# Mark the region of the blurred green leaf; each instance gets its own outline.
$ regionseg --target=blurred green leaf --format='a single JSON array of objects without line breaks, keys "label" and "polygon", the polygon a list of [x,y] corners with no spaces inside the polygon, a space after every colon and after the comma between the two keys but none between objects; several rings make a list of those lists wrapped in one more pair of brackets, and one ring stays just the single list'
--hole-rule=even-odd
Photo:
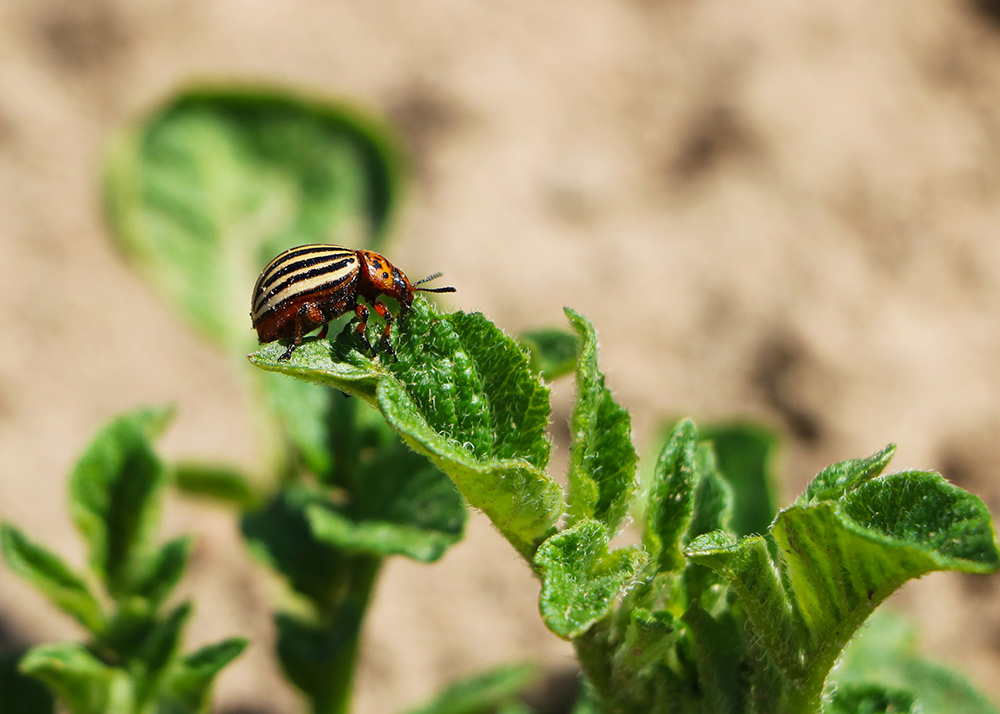
[{"label": "blurred green leaf", "polygon": [[77,463],[70,480],[71,512],[89,545],[91,565],[105,580],[109,593],[117,599],[130,595],[146,565],[157,523],[160,493],[166,480],[166,469],[152,449],[151,440],[162,432],[173,413],[165,407],[135,410],[117,418],[102,429]]},{"label": "blurred green leaf", "polygon": [[[848,685],[838,688],[823,708],[824,714],[926,714],[924,708],[918,705],[913,696],[907,692],[887,689],[879,685],[867,684]],[[964,712],[968,710],[951,708],[946,711],[958,711]]]},{"label": "blurred green leaf", "polygon": [[719,472],[712,449],[708,444],[699,444],[695,453],[695,465],[696,485],[694,490],[692,516],[683,540],[685,544],[697,536],[719,529],[730,530],[733,508],[733,496],[731,487]]},{"label": "blurred green leaf", "polygon": [[299,484],[290,484],[274,496],[272,500],[260,509],[244,514],[242,521],[243,533],[253,552],[286,577],[291,588],[317,602],[322,603],[330,601],[345,577],[345,554],[340,550],[315,538],[308,520],[307,511],[311,506],[327,504],[328,500],[324,494]]},{"label": "blurred green leaf", "polygon": [[[365,602],[348,602],[330,613],[330,621],[320,624],[285,613],[276,616],[278,659],[287,678],[309,697],[316,712],[346,710],[349,698],[360,628]],[[372,574],[378,570],[378,560],[372,560],[369,566]],[[361,588],[370,587],[370,582]]]},{"label": "blurred green leaf", "polygon": [[0,529],[0,543],[5,561],[12,571],[33,584],[60,609],[75,618],[92,633],[98,633],[103,629],[104,619],[100,604],[83,579],[66,565],[59,556],[31,541],[18,528],[5,523]]},{"label": "blurred green leaf", "polygon": [[325,434],[311,440],[324,455],[325,471],[317,475],[335,490],[336,497],[308,509],[307,516],[317,539],[346,550],[365,551],[379,556],[402,555],[426,562],[438,559],[446,548],[460,539],[467,519],[467,511],[463,499],[447,476],[431,464],[425,457],[405,446],[376,410],[357,399],[347,399],[332,390],[300,382],[306,388],[330,397],[324,408],[315,415]]},{"label": "blurred green leaf", "polygon": [[543,378],[550,381],[571,373],[576,369],[579,339],[575,333],[556,328],[543,328],[522,333],[516,337],[519,344],[528,350],[530,364],[533,371],[540,373]]},{"label": "blurred green leaf", "polygon": [[189,714],[193,712],[204,712],[208,710],[210,691],[215,678],[222,669],[243,652],[249,642],[244,638],[230,638],[219,643],[206,646],[180,659],[168,674],[162,687],[159,714]]},{"label": "blurred green leaf", "polygon": [[[999,710],[961,676],[921,656],[916,646],[916,635],[911,625],[899,615],[878,610],[846,648],[840,662],[832,675],[836,692],[859,690],[863,692],[869,687],[881,688],[887,692],[905,693],[918,704],[920,714],[949,714],[956,711],[965,714],[997,714]],[[826,707],[824,711],[836,712],[848,710]]]},{"label": "blurred green leaf", "polygon": [[739,536],[765,532],[777,511],[774,495],[775,482],[771,470],[777,439],[773,433],[758,425],[744,422],[714,423],[700,429],[700,439],[711,444],[719,471],[732,488],[734,509],[732,529]]},{"label": "blurred green leaf", "polygon": [[361,550],[378,556],[401,555],[424,562],[432,562],[440,558],[447,548],[461,539],[467,517],[464,501],[450,480],[424,457],[408,449],[391,434],[393,442],[371,451],[371,459],[360,463],[358,484],[350,501],[342,505],[330,503],[310,506],[306,511],[315,539],[348,550]]},{"label": "blurred green leaf", "polygon": [[533,665],[525,664],[500,666],[496,669],[464,678],[450,685],[429,702],[415,709],[408,710],[407,714],[491,714],[498,711],[498,707],[514,703],[518,694],[524,690],[537,676],[537,669]]},{"label": "blurred green leaf", "polygon": [[175,486],[184,493],[192,496],[209,498],[244,508],[254,505],[257,498],[245,476],[235,468],[220,465],[183,463],[174,467],[173,473]]},{"label": "blurred green leaf", "polygon": [[221,87],[185,90],[117,137],[107,160],[105,195],[108,219],[119,246],[136,268],[204,334],[230,350],[245,352],[254,343],[248,313],[251,289],[260,270],[282,250],[304,243],[332,242],[377,248],[394,214],[401,186],[400,155],[395,137],[382,125],[356,109],[268,89]]},{"label": "blurred green leaf", "polygon": [[597,364],[597,337],[592,325],[580,314],[567,308],[565,312],[578,336],[580,350],[577,361],[576,398],[570,425],[571,439],[569,468],[568,525],[587,518],[593,518],[604,524],[609,533],[615,534],[628,511],[632,496],[636,489],[635,472],[637,456],[631,441],[631,422],[627,411],[614,401]]},{"label": "blurred green leaf", "polygon": [[191,613],[191,604],[185,603],[171,610],[169,615],[155,622],[138,651],[138,656],[129,668],[137,684],[137,696],[140,701],[146,701],[153,693],[178,651],[181,633]]},{"label": "blurred green leaf", "polygon": [[147,572],[138,579],[134,592],[147,600],[153,608],[158,607],[167,597],[183,576],[192,544],[192,536],[183,536],[168,542],[155,551],[146,564]]},{"label": "blurred green leaf", "polygon": [[59,643],[39,646],[29,651],[21,661],[21,670],[43,682],[61,699],[72,714],[127,714],[134,711],[136,700],[132,683],[125,671],[105,665],[81,645],[69,643]]},{"label": "blurred green leaf", "polygon": [[425,456],[452,479],[470,504],[483,510],[520,553],[529,558],[540,540],[550,533],[564,506],[560,487],[544,473],[550,447],[546,431],[548,419],[548,391],[531,371],[523,351],[507,336],[479,314],[440,314],[419,298],[401,322],[394,344],[399,360],[384,364],[358,352],[352,335],[341,335],[332,342],[311,341],[298,348],[289,360],[280,362],[281,345],[267,345],[250,356],[253,363],[263,368],[323,384],[357,396],[374,405],[409,446]]},{"label": "blurred green leaf", "polygon": [[269,406],[274,413],[285,439],[294,449],[305,468],[323,482],[328,482],[334,466],[334,453],[346,432],[354,430],[354,410],[347,413],[338,408],[346,401],[342,395],[332,390],[297,379],[291,379],[281,374],[261,373],[261,383]]}]

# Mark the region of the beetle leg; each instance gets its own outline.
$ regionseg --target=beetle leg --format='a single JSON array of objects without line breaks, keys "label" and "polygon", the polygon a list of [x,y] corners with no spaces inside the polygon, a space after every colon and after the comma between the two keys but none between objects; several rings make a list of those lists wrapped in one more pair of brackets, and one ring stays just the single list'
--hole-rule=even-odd
[{"label": "beetle leg", "polygon": [[361,342],[373,357],[375,353],[369,341],[366,333],[367,323],[370,313],[367,306],[359,302],[355,307],[355,312],[359,321],[355,329]]},{"label": "beetle leg", "polygon": [[[305,323],[307,320],[315,325],[323,321],[323,313],[315,303],[305,303],[298,311],[294,319],[294,330],[292,342],[283,354],[279,356],[278,361],[287,361],[291,356],[295,349],[302,343],[305,331]],[[323,326],[325,331],[326,325]]]},{"label": "beetle leg", "polygon": [[292,341],[283,354],[278,357],[278,361],[287,361],[291,356],[294,351],[302,342],[303,330],[302,322],[299,315],[297,316],[294,323],[294,333]]},{"label": "beetle leg", "polygon": [[392,314],[384,304],[377,301],[372,306],[376,312],[385,322],[385,326],[379,344],[384,344],[387,352],[396,360],[399,361],[390,341],[390,330],[393,319]]},{"label": "beetle leg", "polygon": [[317,335],[318,339],[322,339],[326,338],[328,331],[329,323],[325,323],[322,327],[320,331]]}]

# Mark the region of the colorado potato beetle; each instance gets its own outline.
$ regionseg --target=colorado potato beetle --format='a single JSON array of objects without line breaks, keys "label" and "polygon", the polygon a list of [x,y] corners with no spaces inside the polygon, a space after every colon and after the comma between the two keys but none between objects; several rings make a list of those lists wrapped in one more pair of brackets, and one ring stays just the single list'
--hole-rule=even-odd
[{"label": "colorado potato beetle", "polygon": [[389,340],[392,315],[386,306],[379,301],[380,296],[389,296],[398,301],[401,312],[411,308],[414,293],[418,291],[441,293],[456,291],[453,287],[422,288],[416,287],[441,276],[440,272],[413,283],[383,256],[370,250],[356,250],[336,245],[310,244],[293,248],[278,255],[262,270],[253,290],[251,316],[260,343],[268,343],[283,338],[291,338],[291,343],[279,359],[287,360],[301,343],[304,335],[321,326],[320,338],[325,337],[329,322],[349,311],[354,311],[358,320],[355,331],[369,352],[374,353],[366,334],[370,308],[358,300],[362,297],[386,323],[380,342],[394,358],[395,353]]}]

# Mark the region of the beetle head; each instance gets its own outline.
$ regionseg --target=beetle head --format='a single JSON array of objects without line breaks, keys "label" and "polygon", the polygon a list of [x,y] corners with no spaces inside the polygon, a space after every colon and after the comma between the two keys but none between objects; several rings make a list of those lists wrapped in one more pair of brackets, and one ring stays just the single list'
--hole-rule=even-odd
[{"label": "beetle head", "polygon": [[413,288],[407,277],[397,268],[392,267],[393,286],[393,290],[388,293],[398,300],[400,304],[408,308],[412,305],[413,299]]},{"label": "beetle head", "polygon": [[397,300],[400,304],[408,308],[412,305],[414,293],[419,291],[430,292],[455,292],[454,287],[427,288],[416,287],[441,276],[440,272],[413,283],[397,268],[381,255],[371,251],[361,250],[360,253],[363,270],[367,273],[367,280],[376,291]]}]

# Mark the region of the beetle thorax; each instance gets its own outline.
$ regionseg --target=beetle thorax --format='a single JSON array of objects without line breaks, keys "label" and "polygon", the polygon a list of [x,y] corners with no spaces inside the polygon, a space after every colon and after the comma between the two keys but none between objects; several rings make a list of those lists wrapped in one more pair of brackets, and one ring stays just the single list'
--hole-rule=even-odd
[{"label": "beetle thorax", "polygon": [[359,250],[358,254],[360,258],[360,269],[363,274],[363,282],[371,294],[365,297],[374,297],[378,294],[386,295],[395,299],[408,307],[412,302],[412,290],[409,282],[405,275],[385,258],[379,254],[372,251]]}]

